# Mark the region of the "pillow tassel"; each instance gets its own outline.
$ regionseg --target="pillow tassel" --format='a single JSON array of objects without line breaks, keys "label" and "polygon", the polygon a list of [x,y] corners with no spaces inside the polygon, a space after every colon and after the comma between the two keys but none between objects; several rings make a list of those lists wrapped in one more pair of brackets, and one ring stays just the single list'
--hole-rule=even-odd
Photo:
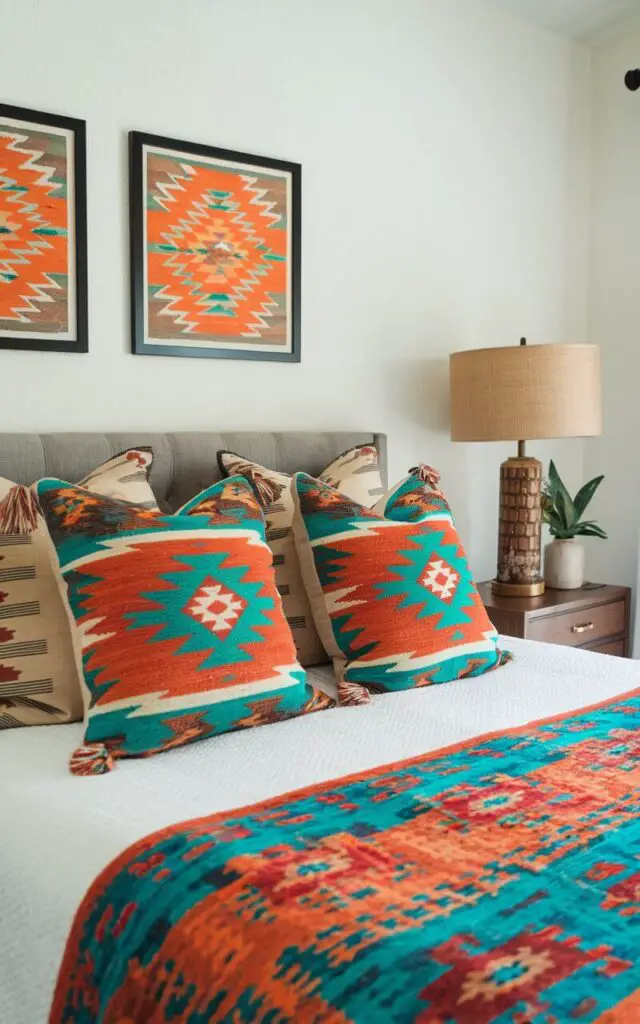
[{"label": "pillow tassel", "polygon": [[112,770],[114,766],[114,758],[104,743],[88,743],[77,748],[70,757],[69,767],[72,774],[80,776],[103,774]]},{"label": "pillow tassel", "polygon": [[429,485],[432,489],[437,490],[439,486],[441,477],[438,471],[424,463],[420,463],[419,465],[410,469],[409,473],[418,477],[423,482]]},{"label": "pillow tassel", "polygon": [[359,706],[371,703],[371,695],[368,689],[364,685],[344,679],[344,673],[340,671],[338,685],[338,702],[340,706]]},{"label": "pillow tassel", "polygon": [[28,535],[36,530],[41,510],[37,500],[31,489],[21,485],[14,485],[0,503],[0,534],[11,535]]}]

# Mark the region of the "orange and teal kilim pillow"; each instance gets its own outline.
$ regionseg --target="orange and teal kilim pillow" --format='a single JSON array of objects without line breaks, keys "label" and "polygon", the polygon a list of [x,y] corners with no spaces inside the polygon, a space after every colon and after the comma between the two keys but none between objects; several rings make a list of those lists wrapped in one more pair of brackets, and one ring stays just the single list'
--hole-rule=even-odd
[{"label": "orange and teal kilim pillow", "polygon": [[309,685],[298,661],[275,584],[261,509],[249,483],[239,476],[213,484],[172,516],[97,495],[53,478],[38,482],[37,495],[57,552],[79,638],[86,691],[85,741],[72,757],[71,770],[78,775],[109,771],[115,758],[145,756],[224,732],[284,719],[333,704],[332,700]]},{"label": "orange and teal kilim pillow", "polygon": [[442,683],[468,676],[477,676],[499,666],[507,657],[497,647],[497,633],[489,620],[477,590],[448,505],[441,493],[428,487],[416,473],[407,477],[371,510],[355,503],[328,486],[304,474],[297,474],[293,484],[296,507],[294,530],[303,576],[320,637],[334,661],[342,703],[361,703],[369,700],[369,691],[384,692]]}]

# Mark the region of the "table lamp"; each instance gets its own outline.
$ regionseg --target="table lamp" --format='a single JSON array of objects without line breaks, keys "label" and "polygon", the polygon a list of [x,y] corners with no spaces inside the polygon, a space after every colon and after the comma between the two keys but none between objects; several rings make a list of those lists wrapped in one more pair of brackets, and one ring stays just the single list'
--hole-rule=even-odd
[{"label": "table lamp", "polygon": [[599,348],[593,345],[568,344],[527,345],[524,337],[518,346],[479,349],[453,353],[450,357],[451,412],[451,439],[455,441],[518,441],[518,454],[502,463],[500,471],[500,501],[497,575],[492,582],[493,591],[503,596],[522,597],[538,596],[544,592],[544,582],[540,574],[542,510],[541,502],[542,464],[525,453],[525,440],[599,435],[602,429]]}]

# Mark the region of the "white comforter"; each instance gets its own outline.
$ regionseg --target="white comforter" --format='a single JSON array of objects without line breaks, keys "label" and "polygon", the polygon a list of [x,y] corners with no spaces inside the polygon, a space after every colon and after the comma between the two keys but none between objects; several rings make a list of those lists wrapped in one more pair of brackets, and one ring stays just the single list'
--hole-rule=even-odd
[{"label": "white comforter", "polygon": [[564,648],[510,639],[504,643],[516,653],[514,663],[482,678],[376,698],[366,707],[336,709],[275,725],[229,734],[146,760],[121,762],[110,775],[77,779],[68,773],[67,757],[81,736],[81,725],[19,729],[0,733],[0,1024],[41,1024],[46,1021],[57,970],[73,915],[84,893],[97,874],[125,847],[152,831],[181,820],[244,805],[314,783],[419,754],[472,737],[586,706],[640,686],[638,663]]}]

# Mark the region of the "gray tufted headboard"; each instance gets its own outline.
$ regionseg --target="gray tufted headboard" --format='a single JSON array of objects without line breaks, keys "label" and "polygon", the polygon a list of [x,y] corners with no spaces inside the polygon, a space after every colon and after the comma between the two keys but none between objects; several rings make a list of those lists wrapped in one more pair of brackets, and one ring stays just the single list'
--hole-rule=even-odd
[{"label": "gray tufted headboard", "polygon": [[141,445],[150,446],[155,454],[151,482],[158,501],[176,509],[220,476],[216,456],[218,449],[229,450],[274,469],[290,473],[301,469],[315,476],[343,451],[360,443],[374,443],[378,449],[383,483],[387,484],[386,439],[384,434],[365,432],[287,432],[271,433],[249,432],[194,432],[154,433],[141,431],[107,433],[52,433],[46,434],[0,433],[0,476],[27,485],[44,476],[52,476],[74,483],[94,468],[122,450]]}]

